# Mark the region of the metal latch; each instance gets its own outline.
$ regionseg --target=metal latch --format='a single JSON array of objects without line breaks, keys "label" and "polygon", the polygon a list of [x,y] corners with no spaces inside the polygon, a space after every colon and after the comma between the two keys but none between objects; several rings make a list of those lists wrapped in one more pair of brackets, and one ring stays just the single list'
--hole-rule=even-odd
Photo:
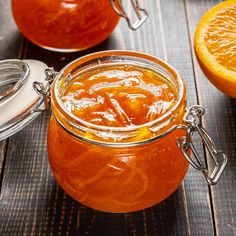
[{"label": "metal latch", "polygon": [[[187,111],[183,120],[187,124],[186,131],[186,135],[178,139],[178,145],[182,152],[185,157],[194,168],[202,172],[206,180],[209,185],[215,185],[219,180],[226,166],[227,162],[227,156],[220,150],[216,149],[214,142],[206,130],[202,126],[200,123],[200,118],[204,115],[205,111],[201,106],[197,105],[190,107]],[[212,161],[214,165],[214,170],[210,173],[209,169],[204,165],[192,141],[192,137],[195,132],[197,132],[201,138],[209,153]],[[189,154],[190,149],[193,155]]]},{"label": "metal latch", "polygon": [[133,23],[132,24],[130,18],[128,15],[123,5],[122,0],[110,0],[112,6],[118,15],[126,19],[127,22],[130,29],[135,30],[136,30],[141,27],[148,17],[148,14],[146,10],[140,7],[138,0],[130,0],[136,16],[137,18],[137,20]]},{"label": "metal latch", "polygon": [[36,112],[46,110],[50,108],[51,94],[50,95],[51,85],[57,73],[53,68],[47,68],[45,71],[46,79],[45,77],[46,84],[37,81],[33,82],[33,87],[37,94],[43,97],[44,105],[45,105],[44,109],[38,110],[34,110],[34,112]]}]

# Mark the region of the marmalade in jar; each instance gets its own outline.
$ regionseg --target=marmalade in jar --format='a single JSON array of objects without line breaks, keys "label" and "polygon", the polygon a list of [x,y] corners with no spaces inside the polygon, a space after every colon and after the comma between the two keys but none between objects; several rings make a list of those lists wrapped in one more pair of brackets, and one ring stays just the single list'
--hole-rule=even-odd
[{"label": "marmalade in jar", "polygon": [[[157,204],[175,191],[183,179],[188,167],[188,163],[183,156],[176,143],[178,138],[185,135],[185,131],[180,129],[174,129],[163,137],[155,139],[160,129],[151,128],[151,124],[164,117],[177,104],[178,92],[169,80],[156,71],[137,65],[114,65],[102,66],[74,76],[62,92],[60,98],[66,112],[72,116],[74,121],[78,118],[87,125],[88,130],[81,126],[78,139],[74,134],[75,130],[65,123],[68,118],[65,114],[61,117],[57,104],[53,102],[52,105],[54,116],[51,117],[48,133],[48,147],[49,161],[53,174],[63,189],[75,199],[85,205],[98,210],[109,212],[130,212],[140,210]],[[163,124],[164,128],[163,133],[173,126],[181,123],[185,105],[183,100],[170,124],[166,120]],[[92,127],[101,127],[100,131],[94,131]],[[147,141],[153,139],[151,142]]]},{"label": "marmalade in jar", "polygon": [[108,38],[116,26],[119,20],[119,16],[113,9],[109,0],[19,0],[12,0],[12,10],[15,21],[20,30],[24,35],[27,38],[34,43],[40,46],[51,50],[68,52],[86,49],[96,45]]}]

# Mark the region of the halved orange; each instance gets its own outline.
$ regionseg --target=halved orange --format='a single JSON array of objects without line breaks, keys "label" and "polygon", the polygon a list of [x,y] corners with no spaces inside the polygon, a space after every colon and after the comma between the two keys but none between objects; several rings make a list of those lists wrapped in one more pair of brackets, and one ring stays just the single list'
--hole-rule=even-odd
[{"label": "halved orange", "polygon": [[236,0],[229,0],[221,3],[217,5],[211,9],[203,16],[198,25],[195,32],[194,42],[194,46],[197,58],[202,69],[205,74],[212,83],[220,90],[226,94],[232,97],[236,98]]}]

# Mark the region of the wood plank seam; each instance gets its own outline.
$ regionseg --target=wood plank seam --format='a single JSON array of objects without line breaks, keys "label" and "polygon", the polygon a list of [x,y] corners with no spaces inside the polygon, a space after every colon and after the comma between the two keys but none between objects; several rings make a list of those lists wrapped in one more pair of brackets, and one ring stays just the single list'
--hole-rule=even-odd
[{"label": "wood plank seam", "polygon": [[[166,43],[165,40],[165,35],[164,30],[163,19],[161,9],[160,0],[158,0],[157,3],[160,21],[160,27],[162,31],[161,33],[163,46],[164,52],[164,60],[168,62],[167,49]],[[186,192],[185,186],[184,183],[184,179],[182,185],[183,190],[184,204],[184,210],[186,217],[187,224],[187,228],[189,236],[191,236],[191,229],[189,220],[188,205],[187,197]],[[185,14],[185,19],[187,19],[186,15]],[[197,88],[196,90],[196,96],[197,94]],[[198,102],[198,98],[197,96],[197,100]],[[196,87],[196,82],[195,85]]]},{"label": "wood plank seam", "polygon": [[[192,67],[193,71],[196,88],[197,100],[199,105],[201,105],[200,93],[201,93],[199,88],[198,85],[196,77],[196,71],[194,65],[194,51],[192,39],[191,34],[189,21],[188,4],[188,0],[184,0],[185,11],[186,17],[186,22],[188,30],[188,34],[189,42],[191,50]],[[211,188],[212,187],[208,186],[209,196],[209,203],[211,211],[212,218],[213,224],[214,235],[217,235],[216,227],[215,214],[214,210],[212,193]],[[208,168],[207,151],[206,147],[203,143],[204,160],[205,160],[206,167]],[[201,123],[205,124],[204,123],[204,117],[201,118]]]},{"label": "wood plank seam", "polygon": [[164,29],[163,18],[161,8],[160,0],[157,0],[157,5],[159,20],[160,26],[161,36],[163,47],[164,60],[167,61],[168,61],[167,51],[167,47],[165,41],[165,36]]}]

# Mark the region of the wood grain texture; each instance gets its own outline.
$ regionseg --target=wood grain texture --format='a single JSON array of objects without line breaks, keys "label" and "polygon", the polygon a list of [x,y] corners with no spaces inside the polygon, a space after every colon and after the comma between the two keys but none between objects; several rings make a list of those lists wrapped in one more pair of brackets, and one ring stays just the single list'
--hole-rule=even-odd
[{"label": "wood grain texture", "polygon": [[[187,16],[185,10],[185,5],[183,1],[177,1],[173,0],[171,1],[161,1],[165,42],[168,62],[177,69],[185,81],[186,82],[187,90],[188,106],[198,104],[197,93],[194,78],[194,73],[192,63],[192,58],[190,44],[190,40],[188,36]],[[186,213],[188,221],[190,235],[214,235],[214,227],[211,218],[212,215],[211,210],[211,205],[209,199],[209,192],[208,187],[201,173],[191,167],[184,181],[184,196]],[[197,148],[200,155],[202,156],[204,162],[204,154],[200,140],[194,140],[194,144]]]},{"label": "wood grain texture", "polygon": [[[219,183],[215,186],[211,188],[213,203],[214,218],[216,229],[216,235],[236,235],[236,193],[235,189],[236,183],[236,108],[236,100],[228,97],[219,91],[210,83],[202,72],[194,55],[194,62],[195,74],[198,90],[200,104],[206,109],[206,115],[204,116],[203,123],[206,128],[213,137],[217,147],[225,152],[228,156],[228,165]],[[199,20],[206,11],[221,1],[186,0],[190,34],[193,40],[194,30]],[[211,166],[209,156],[208,158],[209,165]]]},{"label": "wood grain texture", "polygon": [[47,235],[48,232],[60,235],[70,235],[76,227],[77,206],[75,202],[62,191],[56,184],[48,167],[47,155],[45,137],[46,139],[46,132],[49,116],[45,113],[38,118],[26,128],[10,138],[6,160],[1,195],[1,205],[0,218],[2,219],[0,223],[0,231],[5,235],[36,235],[43,234]]},{"label": "wood grain texture", "polygon": [[[184,192],[181,188],[170,199],[155,207],[147,210],[136,213],[125,215],[117,215],[102,213],[81,206],[79,207],[85,209],[86,214],[79,213],[79,222],[78,235],[99,235],[98,232],[108,235],[123,235],[125,232],[124,224],[127,227],[126,231],[127,235],[143,235],[148,229],[149,235],[181,235],[181,233],[188,234],[187,221],[188,223],[187,216],[185,212],[186,205],[183,201]],[[125,22],[123,21],[110,38],[100,45],[87,51],[70,54],[65,54],[50,52],[41,49],[39,55],[32,52],[39,52],[39,49],[35,46],[28,42],[27,41],[24,57],[29,55],[33,58],[42,60],[51,66],[56,66],[56,70],[62,67],[72,60],[82,55],[100,50],[115,49],[124,49],[137,50],[146,52],[146,48],[151,53],[150,49],[153,47],[154,56],[157,52],[161,58],[164,55],[162,41],[160,37],[154,37],[153,41],[151,37],[147,43],[145,41],[146,35],[151,35],[153,30],[152,28],[147,27],[148,34],[144,29],[137,32],[132,32],[128,30]],[[156,9],[151,7],[152,11],[152,16],[155,17],[152,21],[153,28],[155,25],[155,21],[159,21],[159,17],[156,13]],[[111,215],[113,216],[109,224],[107,222]],[[90,227],[90,219],[92,219],[93,224]],[[153,46],[149,47],[148,48],[148,43]],[[157,32],[162,32],[159,28]],[[146,44],[144,49],[143,42]],[[146,3],[146,7],[150,6]],[[60,63],[56,63],[57,60]]]},{"label": "wood grain texture", "polygon": [[[175,194],[157,206],[135,213],[126,214],[127,235],[214,235],[213,223],[211,219],[211,208],[209,200],[209,195],[208,187],[201,175],[191,168],[182,186],[178,190]],[[188,89],[188,100],[191,105],[196,104],[197,100],[192,63],[191,50],[188,35],[188,30],[186,20],[185,7],[183,1],[153,1],[151,5],[148,1],[142,1],[142,3],[149,11],[150,17],[146,25],[136,32],[131,32],[122,26],[118,32],[126,37],[125,49],[136,50],[151,54],[167,60],[180,71],[186,81]],[[96,235],[98,226],[91,230],[84,231],[86,228],[86,223],[80,223],[79,232],[90,235]],[[109,233],[113,226],[104,223],[100,226],[103,232]],[[91,216],[96,218],[97,212],[92,210],[90,212]],[[106,215],[100,215],[101,222],[105,222]],[[79,214],[82,219],[87,216]],[[202,156],[204,151],[200,149]],[[95,219],[94,225],[98,224]],[[205,223],[207,218],[207,224]]]},{"label": "wood grain texture", "polygon": [[[19,34],[15,34],[15,29],[13,21],[10,14],[9,15],[10,9],[10,1],[5,1],[1,0],[0,3],[0,13],[1,11],[0,18],[0,60],[12,58],[17,58],[20,51],[19,49],[21,44],[21,37],[19,37]],[[3,166],[5,157],[6,147],[7,143],[5,139],[4,141],[0,141],[0,190],[1,188],[1,184],[3,172]],[[12,45],[11,41],[12,42],[17,42]]]},{"label": "wood grain texture", "polygon": [[[10,1],[6,1],[2,0],[0,2],[0,60],[12,58],[19,58],[21,53],[22,43],[22,38],[16,31],[16,29],[12,18],[10,12]],[[3,173],[2,172],[4,168],[3,167],[4,162],[6,145],[6,141],[1,141],[0,144],[0,190],[1,188],[1,182]]]},{"label": "wood grain texture", "polygon": [[[191,51],[191,44],[193,28],[203,12],[218,1],[204,0],[161,0],[139,1],[149,11],[150,17],[144,26],[139,30],[134,32],[129,30],[123,19],[110,38],[98,46],[85,51],[68,54],[52,52],[40,48],[25,40],[22,47],[22,39],[11,18],[10,7],[10,1],[0,0],[0,11],[5,8],[4,15],[0,15],[0,59],[19,57],[37,59],[42,61],[58,70],[73,60],[88,53],[109,49],[134,50],[152,54],[166,60],[180,72],[186,81],[188,92],[188,104],[193,105],[199,102],[210,111],[204,119],[204,123],[216,139],[221,148],[226,150],[231,157],[227,173],[222,178],[219,186],[212,188],[213,204],[211,200],[211,194],[202,176],[191,167],[183,183],[176,192],[160,204],[145,210],[133,213],[121,214],[112,214],[99,212],[81,205],[69,197],[57,184],[51,174],[47,159],[46,136],[49,113],[42,114],[30,125],[9,139],[0,198],[0,235],[99,235],[128,235],[162,235],[166,236],[199,235],[209,236],[214,235],[214,222],[216,222],[216,231],[218,235],[235,235],[235,206],[236,192],[233,188],[235,184],[235,161],[236,139],[235,128],[236,124],[235,101],[222,95],[208,83],[202,74]],[[5,143],[0,144],[0,161],[5,154]],[[198,149],[204,157],[204,153],[201,143],[197,142]],[[204,83],[199,82],[198,78],[204,79]],[[195,78],[197,82],[198,89],[196,89]],[[214,208],[212,213],[211,209],[212,203]],[[130,13],[130,6],[127,6]],[[211,218],[214,213],[215,218]]]},{"label": "wood grain texture", "polygon": [[11,1],[9,0],[0,0],[0,60],[14,58],[19,58],[21,53],[22,44],[23,40],[21,36],[16,29],[16,27],[13,19],[11,13]]},{"label": "wood grain texture", "polygon": [[81,206],[79,207],[78,234],[79,236],[86,235],[112,235],[117,236],[121,235],[128,236],[161,235],[188,235],[188,228],[187,219],[181,216],[184,211],[184,206],[182,197],[183,193],[182,194],[183,189],[179,188],[178,190],[163,202],[153,207],[140,211],[132,213],[120,214],[103,213],[98,211]]},{"label": "wood grain texture", "polygon": [[[46,146],[46,132],[49,116],[49,114],[44,114],[23,130],[10,138],[4,167],[1,190],[0,201],[0,235],[74,235],[77,228],[77,203],[73,200],[56,184],[48,166]],[[26,41],[24,42],[13,21],[10,8],[10,0],[0,0],[0,59],[17,58],[32,58],[41,60],[56,68],[64,66],[65,58],[63,54],[55,53],[50,53],[31,44]],[[0,170],[5,151],[5,140],[0,144]]]}]

